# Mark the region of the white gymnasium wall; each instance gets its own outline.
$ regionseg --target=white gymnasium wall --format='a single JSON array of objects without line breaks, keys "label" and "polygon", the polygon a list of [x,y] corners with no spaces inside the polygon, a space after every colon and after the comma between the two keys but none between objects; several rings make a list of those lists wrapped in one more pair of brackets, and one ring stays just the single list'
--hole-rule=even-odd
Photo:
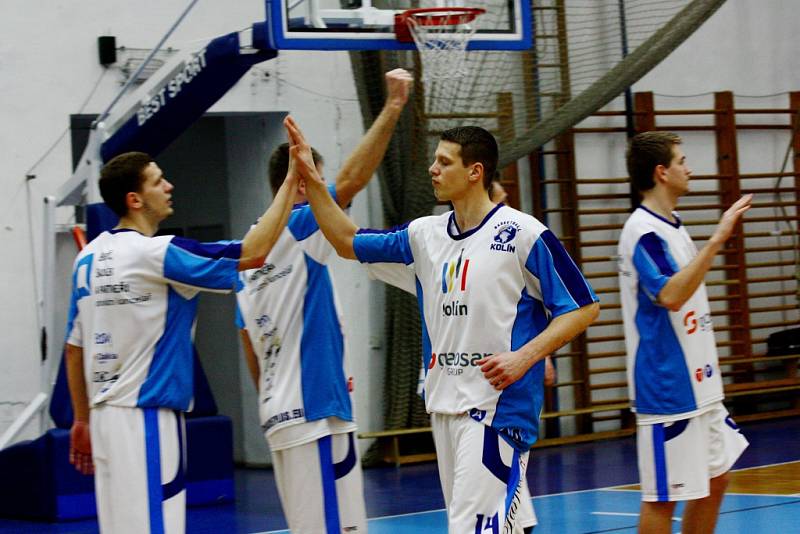
[{"label": "white gymnasium wall", "polygon": [[[0,95],[0,149],[2,196],[0,202],[0,242],[3,252],[0,268],[4,298],[0,302],[0,322],[2,326],[0,388],[0,431],[4,430],[39,390],[38,335],[35,295],[41,261],[41,197],[55,192],[71,173],[69,136],[56,145],[53,151],[34,169],[35,179],[26,184],[25,174],[67,127],[70,113],[100,113],[120,87],[121,76],[114,67],[105,74],[97,61],[96,38],[101,35],[116,35],[118,47],[151,48],[189,2],[185,0],[85,0],[77,3],[64,0],[0,1]],[[729,0],[718,13],[661,65],[633,88],[668,95],[690,95],[725,89],[749,96],[771,94],[800,88],[800,63],[793,38],[800,23],[800,13],[794,0]],[[363,131],[348,56],[343,52],[294,52],[282,52],[278,59],[257,66],[211,111],[226,112],[291,112],[305,129],[310,141],[326,156],[326,174],[330,180]],[[380,429],[382,414],[383,345],[382,290],[379,284],[369,281],[357,265],[340,261],[336,266],[336,286],[342,302],[356,380],[357,413],[363,429]],[[264,6],[261,0],[240,0],[236,2],[200,2],[167,45],[183,49],[199,41],[249,26],[254,21],[263,20]],[[582,135],[578,149],[578,175],[623,175],[622,141]],[[355,200],[351,214],[361,226],[382,224],[376,185]],[[764,145],[765,164],[777,168],[780,150]],[[69,222],[71,210],[60,210],[58,222]],[[705,151],[704,141],[690,147],[693,154]],[[101,79],[92,98],[82,106],[97,80]],[[24,435],[32,438],[38,431],[31,425]],[[231,220],[232,231],[243,222]]]}]

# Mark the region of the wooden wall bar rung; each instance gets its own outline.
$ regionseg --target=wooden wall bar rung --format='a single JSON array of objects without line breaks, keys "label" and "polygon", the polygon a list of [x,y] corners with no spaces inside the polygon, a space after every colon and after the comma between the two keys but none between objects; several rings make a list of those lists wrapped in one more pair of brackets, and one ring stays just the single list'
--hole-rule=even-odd
[{"label": "wooden wall bar rung", "polygon": [[587,343],[597,343],[613,341],[624,341],[624,335],[613,335],[611,336],[603,336],[587,337]]},{"label": "wooden wall bar rung", "polygon": [[598,359],[614,357],[625,356],[627,352],[623,351],[607,351],[605,352],[599,352],[588,354],[588,359]]},{"label": "wooden wall bar rung", "polygon": [[615,373],[626,372],[626,366],[615,366],[613,367],[591,368],[590,371],[591,374],[600,374]]},{"label": "wooden wall bar rung", "polygon": [[593,391],[608,389],[621,389],[627,387],[627,382],[623,381],[619,381],[617,382],[604,383],[596,384],[591,384],[589,388]]},{"label": "wooden wall bar rung", "polygon": [[749,292],[749,298],[752,299],[764,298],[775,297],[796,295],[798,290],[783,290],[785,291],[757,292]]},{"label": "wooden wall bar rung", "polygon": [[774,322],[761,323],[751,322],[751,329],[768,329],[785,327],[792,326],[798,326],[797,321],[772,321]]}]

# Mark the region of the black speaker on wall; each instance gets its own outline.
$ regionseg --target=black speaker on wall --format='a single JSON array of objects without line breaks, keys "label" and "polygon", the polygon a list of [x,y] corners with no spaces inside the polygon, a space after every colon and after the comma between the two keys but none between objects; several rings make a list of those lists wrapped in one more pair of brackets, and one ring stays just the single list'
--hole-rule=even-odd
[{"label": "black speaker on wall", "polygon": [[98,47],[99,61],[101,65],[106,66],[110,65],[116,62],[117,58],[116,51],[116,41],[115,36],[98,36]]}]

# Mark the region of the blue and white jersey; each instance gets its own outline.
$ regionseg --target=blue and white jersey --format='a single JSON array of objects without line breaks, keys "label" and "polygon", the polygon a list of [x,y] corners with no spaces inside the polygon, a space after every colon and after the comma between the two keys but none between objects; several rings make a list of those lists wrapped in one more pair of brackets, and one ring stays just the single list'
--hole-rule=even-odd
[{"label": "blue and white jersey", "polygon": [[[247,329],[259,366],[259,411],[262,427],[273,450],[301,444],[329,434],[355,430],[351,399],[352,379],[346,371],[346,345],[337,302],[327,264],[334,251],[320,230],[308,203],[293,208],[287,225],[261,268],[241,272],[237,286],[237,326]],[[335,187],[330,185],[331,194],[335,197]],[[319,422],[313,425],[299,425],[311,422]],[[327,420],[334,417],[341,421]]]},{"label": "blue and white jersey", "polygon": [[228,292],[234,289],[241,250],[241,242],[202,243],[174,236],[147,237],[133,230],[122,229],[103,232],[79,253],[73,265],[71,302],[66,335],[66,343],[83,348],[85,373],[91,407],[102,403],[124,407],[161,407],[182,410],[190,409],[193,398],[193,360],[192,333],[196,312],[196,296],[200,290]]},{"label": "blue and white jersey", "polygon": [[630,398],[639,423],[648,424],[684,419],[701,413],[723,398],[723,389],[712,322],[705,284],[701,284],[679,311],[673,312],[658,303],[658,294],[673,275],[686,266],[697,254],[697,249],[677,215],[673,223],[640,205],[624,224],[619,243],[619,278],[627,357],[627,369]]},{"label": "blue and white jersey", "polygon": [[[418,219],[405,226],[386,231],[361,230],[355,237],[354,248],[357,258],[364,263],[399,263],[413,267],[423,331],[424,396],[428,413],[469,414],[475,419],[496,429],[518,450],[526,452],[538,437],[538,417],[542,409],[544,361],[537,363],[521,379],[502,391],[494,390],[475,362],[491,354],[518,349],[543,331],[552,319],[597,300],[590,286],[556,237],[540,222],[528,215],[501,204],[494,208],[476,228],[463,233],[458,229],[453,212]],[[400,270],[394,278],[402,280],[404,271]]]}]

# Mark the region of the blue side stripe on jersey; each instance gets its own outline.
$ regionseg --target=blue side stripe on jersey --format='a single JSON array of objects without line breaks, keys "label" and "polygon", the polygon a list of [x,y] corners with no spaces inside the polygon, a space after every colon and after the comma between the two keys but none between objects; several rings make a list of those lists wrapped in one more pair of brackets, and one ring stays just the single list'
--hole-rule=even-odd
[{"label": "blue side stripe on jersey", "polygon": [[150,534],[164,534],[164,526],[162,505],[163,499],[161,479],[161,452],[158,419],[158,408],[143,408],[146,458],[147,470],[148,502],[150,526]]},{"label": "blue side stripe on jersey", "polygon": [[654,233],[649,233],[643,235],[634,247],[632,261],[639,277],[639,284],[648,294],[652,301],[657,301],[658,295],[670,278],[679,270],[674,260],[670,254],[666,243]]},{"label": "blue side stripe on jersey", "polygon": [[[529,450],[538,437],[539,416],[543,402],[544,361],[542,360],[533,366],[517,381],[502,391],[498,399],[492,425],[508,443],[521,452]],[[548,317],[541,302],[531,297],[523,287],[517,306],[515,320],[512,326],[510,351],[517,350],[545,329],[548,323]]]},{"label": "blue side stripe on jersey", "polygon": [[659,502],[665,502],[669,500],[667,470],[665,448],[665,440],[663,423],[652,425],[652,437],[657,497]]},{"label": "blue side stripe on jersey", "polygon": [[235,308],[235,325],[240,329],[245,329],[246,325],[241,310],[238,300],[237,300]]},{"label": "blue side stripe on jersey", "polygon": [[333,464],[335,480],[343,478],[352,471],[356,464],[356,455],[354,439],[354,433],[352,432],[347,433],[348,441],[348,451],[345,457],[342,461]]},{"label": "blue side stripe on jersey", "polygon": [[689,370],[686,363],[685,355],[674,329],[667,309],[654,304],[649,296],[639,288],[637,296],[638,304],[634,320],[640,339],[636,350],[634,367],[635,393],[634,403],[637,413],[668,415],[692,411],[697,408]]},{"label": "blue side stripe on jersey", "polygon": [[352,409],[343,368],[344,352],[344,340],[334,302],[333,288],[327,267],[304,253],[307,275],[307,289],[304,297],[303,312],[303,329],[300,342],[301,358],[301,386],[306,420],[311,421],[327,417],[334,416],[346,421],[353,421]]},{"label": "blue side stripe on jersey", "polygon": [[528,256],[525,266],[539,280],[543,299],[553,318],[599,300],[572,259],[558,240],[549,230],[545,230],[535,242]]},{"label": "blue side stripe on jersey", "polygon": [[337,496],[333,465],[332,442],[332,437],[328,435],[321,438],[317,441],[318,445],[320,468],[321,472],[325,520],[327,534],[339,534],[341,530]]},{"label": "blue side stripe on jersey", "polygon": [[171,245],[182,249],[194,255],[211,259],[220,259],[224,258],[238,260],[241,256],[241,242],[226,240],[214,242],[206,242],[202,243],[191,239],[175,236],[170,242]]},{"label": "blue side stripe on jersey", "polygon": [[239,258],[233,259],[226,257],[213,258],[190,251],[183,247],[176,246],[173,239],[167,248],[164,260],[164,275],[167,279],[201,288],[226,290],[230,290],[234,288],[238,274]]},{"label": "blue side stripe on jersey", "polygon": [[378,263],[382,262],[412,264],[414,260],[410,244],[407,224],[394,229],[385,231],[359,230],[353,241],[353,249],[358,260],[363,263]]},{"label": "blue side stripe on jersey", "polygon": [[674,260],[669,253],[667,245],[655,232],[650,232],[642,235],[637,243],[637,248],[642,247],[658,268],[661,274],[665,276],[672,276],[679,270]]},{"label": "blue side stripe on jersey", "polygon": [[196,313],[197,299],[185,299],[168,286],[167,308],[163,333],[156,344],[147,377],[140,388],[137,407],[165,407],[184,411],[189,409],[193,394],[193,353],[191,337],[191,329]]},{"label": "blue side stripe on jersey", "polygon": [[[315,219],[310,206],[307,202],[295,206],[290,215],[287,227],[296,241],[302,241],[312,236],[315,232],[319,230],[319,226]],[[327,188],[334,200],[337,201],[335,185],[331,184]]]},{"label": "blue side stripe on jersey", "polygon": [[[68,314],[67,325],[65,333],[65,340],[69,338],[72,332],[75,321],[79,313],[78,302],[81,299],[90,295],[91,285],[91,269],[93,261],[93,254],[88,254],[77,262],[74,268],[72,278],[72,289],[70,299],[70,304]],[[79,281],[78,277],[80,276],[81,272],[85,272],[85,280]]]},{"label": "blue side stripe on jersey", "polygon": [[[416,292],[421,324],[422,334],[422,359],[424,372],[426,377],[432,363],[432,346],[426,323],[424,309],[424,295],[421,284],[418,278],[415,276]],[[424,390],[423,388],[422,395],[423,401],[425,397]]]}]

